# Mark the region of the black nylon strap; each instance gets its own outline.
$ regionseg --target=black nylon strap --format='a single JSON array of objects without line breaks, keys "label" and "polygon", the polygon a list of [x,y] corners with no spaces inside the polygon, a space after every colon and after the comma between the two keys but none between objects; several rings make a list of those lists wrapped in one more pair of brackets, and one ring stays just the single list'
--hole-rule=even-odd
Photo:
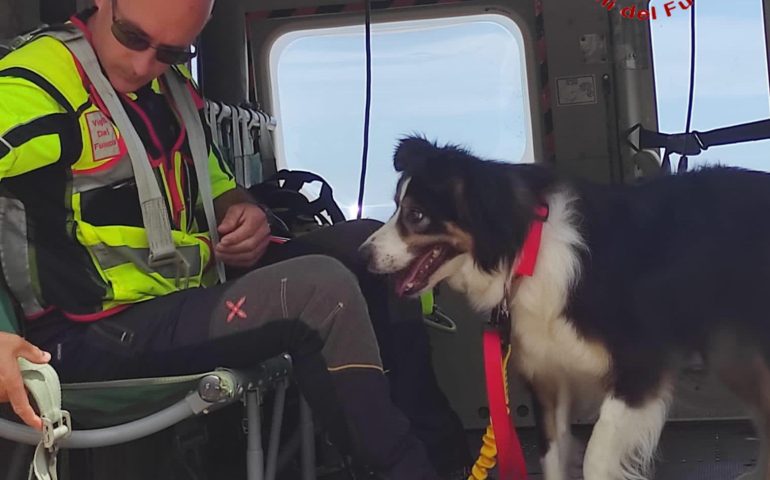
[{"label": "black nylon strap", "polygon": [[631,143],[632,147],[638,150],[648,148],[665,148],[668,153],[676,153],[682,155],[697,155],[710,147],[731,144],[770,139],[770,119],[711,130],[706,132],[696,132],[677,134],[666,134],[646,129],[638,125],[629,131],[630,136],[637,127],[639,131],[638,146]]},{"label": "black nylon strap", "polygon": [[770,119],[722,128],[699,134],[705,148],[721,145],[761,140],[770,138]]},{"label": "black nylon strap", "polygon": [[665,134],[658,132],[651,131],[641,128],[639,134],[639,149],[664,147],[670,153],[676,153],[684,155],[697,155],[703,150],[701,142],[698,137],[699,133],[695,132],[679,134]]}]

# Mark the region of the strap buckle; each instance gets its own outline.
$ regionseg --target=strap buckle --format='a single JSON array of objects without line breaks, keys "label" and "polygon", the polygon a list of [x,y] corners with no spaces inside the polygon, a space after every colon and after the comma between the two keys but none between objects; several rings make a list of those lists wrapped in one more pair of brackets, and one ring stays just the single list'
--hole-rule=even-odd
[{"label": "strap buckle", "polygon": [[511,317],[507,299],[505,299],[492,310],[487,324],[492,329],[499,330],[502,334],[507,334],[510,332],[511,324]]},{"label": "strap buckle", "polygon": [[60,410],[61,418],[55,422],[44,416],[42,419],[43,423],[43,437],[42,442],[44,447],[49,450],[52,450],[56,448],[56,443],[64,438],[68,437],[72,431],[72,425],[70,413],[65,410]]},{"label": "strap buckle", "polygon": [[700,154],[704,145],[697,132],[689,132],[669,135],[667,140],[668,148],[674,152],[684,156],[692,156]]},{"label": "strap buckle", "polygon": [[424,323],[433,328],[448,333],[456,333],[457,329],[456,322],[437,305],[434,305],[432,312],[424,315]]},{"label": "strap buckle", "polygon": [[189,287],[191,266],[185,257],[177,250],[175,249],[170,252],[165,253],[161,255],[153,255],[151,252],[148,258],[148,265],[151,269],[157,271],[160,267],[171,266],[176,267],[174,286],[179,289],[186,289]]}]

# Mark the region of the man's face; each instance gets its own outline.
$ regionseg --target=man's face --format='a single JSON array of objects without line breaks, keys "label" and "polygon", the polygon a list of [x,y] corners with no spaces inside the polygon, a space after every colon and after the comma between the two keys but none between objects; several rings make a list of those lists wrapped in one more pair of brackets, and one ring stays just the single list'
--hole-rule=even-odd
[{"label": "man's face", "polygon": [[93,36],[93,44],[100,61],[111,83],[116,90],[123,93],[133,92],[163,74],[170,65],[158,60],[156,48],[148,48],[139,52],[128,48],[118,41],[112,31],[113,19],[117,19],[123,28],[127,28],[134,34],[145,37],[152,45],[189,50],[191,45],[203,29],[210,16],[214,0],[94,0],[98,10],[89,20],[88,26]]}]

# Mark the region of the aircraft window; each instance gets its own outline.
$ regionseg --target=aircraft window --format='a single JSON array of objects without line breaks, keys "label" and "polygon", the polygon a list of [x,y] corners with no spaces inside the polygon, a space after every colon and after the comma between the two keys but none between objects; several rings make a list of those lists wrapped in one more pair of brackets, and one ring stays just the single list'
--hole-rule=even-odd
[{"label": "aircraft window", "polygon": [[[770,103],[768,99],[768,70],[761,0],[733,0],[729,2],[698,2],[696,9],[696,65],[692,125],[693,130],[703,131],[770,118]],[[690,49],[690,11],[677,10],[669,17],[661,17],[651,22],[653,42],[659,123],[659,131],[667,133],[685,132],[689,89]],[[688,160],[691,168],[706,164],[723,164],[770,171],[770,141],[766,140],[711,148],[699,155]],[[678,156],[672,154],[672,167],[676,168]]]},{"label": "aircraft window", "polygon": [[[368,169],[364,205],[364,216],[385,220],[394,212],[393,196],[397,178],[392,165],[392,154],[398,138],[414,132],[421,132],[432,140],[462,144],[482,156],[513,162],[532,162],[534,158],[529,94],[522,32],[512,19],[497,13],[463,17],[378,23],[372,25],[372,102]],[[359,25],[290,32],[277,39],[270,51],[272,111],[277,118],[276,153],[279,167],[313,171],[325,177],[334,188],[334,194],[348,218],[355,218],[362,151],[365,96],[365,52],[364,27]]]}]

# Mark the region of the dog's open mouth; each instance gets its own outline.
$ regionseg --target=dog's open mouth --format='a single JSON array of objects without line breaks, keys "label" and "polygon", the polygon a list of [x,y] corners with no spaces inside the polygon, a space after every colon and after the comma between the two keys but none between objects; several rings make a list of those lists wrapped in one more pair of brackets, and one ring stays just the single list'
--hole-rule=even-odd
[{"label": "dog's open mouth", "polygon": [[428,284],[430,277],[448,260],[457,255],[457,251],[449,245],[444,243],[430,245],[424,250],[404,269],[393,274],[395,281],[396,293],[401,296],[406,296],[414,294],[425,288]]}]

